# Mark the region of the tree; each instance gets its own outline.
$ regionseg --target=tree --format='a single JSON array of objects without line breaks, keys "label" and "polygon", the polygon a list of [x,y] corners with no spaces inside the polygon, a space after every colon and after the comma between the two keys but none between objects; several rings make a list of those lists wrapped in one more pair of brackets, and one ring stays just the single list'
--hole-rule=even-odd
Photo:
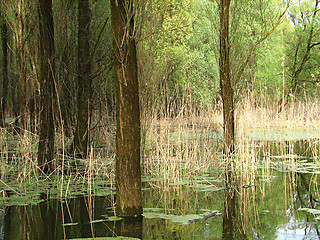
[{"label": "tree", "polygon": [[234,188],[235,186],[234,180],[235,178],[235,173],[231,171],[230,171],[226,173],[225,174],[225,180],[226,186],[224,203],[223,224],[223,235],[222,239],[234,239],[234,228],[236,216],[235,206],[236,200],[236,194],[237,194]]},{"label": "tree", "polygon": [[3,60],[2,65],[2,75],[3,73],[2,80],[2,94],[0,114],[0,126],[4,127],[5,125],[7,103],[8,91],[8,45],[7,47],[8,41],[8,34],[7,23],[5,18],[5,14],[2,12],[0,12],[1,33],[2,49]]},{"label": "tree", "polygon": [[38,152],[38,163],[43,172],[47,173],[54,169],[53,161],[54,159],[54,135],[55,137],[54,126],[53,108],[54,100],[54,83],[55,61],[54,30],[52,10],[52,0],[39,0],[39,17],[40,39],[40,74],[39,78],[40,86],[40,128]]},{"label": "tree", "polygon": [[143,25],[139,33],[138,56],[139,64],[144,67],[139,69],[140,93],[141,102],[143,105],[143,116],[150,116],[150,113],[156,113],[159,117],[164,115],[172,117],[179,115],[185,115],[196,112],[197,107],[211,107],[211,102],[213,93],[216,88],[216,83],[218,79],[218,71],[216,67],[217,56],[214,51],[215,43],[209,40],[215,32],[206,15],[208,5],[214,5],[209,2],[186,0],[170,0],[161,1],[151,0],[144,6],[144,10],[141,16]]},{"label": "tree", "polygon": [[[316,59],[316,57],[311,54],[316,51],[316,47],[320,45],[319,36],[319,18],[317,14],[320,9],[320,0],[315,1],[305,1],[300,6],[295,8],[291,8],[290,15],[291,20],[295,27],[294,35],[291,35],[290,40],[294,38],[294,41],[290,41],[290,44],[293,45],[293,49],[291,48],[288,52],[289,66],[289,70],[290,80],[288,93],[285,100],[288,101],[290,95],[295,95],[298,86],[300,82],[309,83],[315,84],[317,82],[312,75],[314,72],[311,71],[309,74],[305,74],[301,80],[301,76],[308,67],[307,65],[310,60],[314,61],[309,68],[314,70],[312,66],[317,66],[314,62]],[[311,5],[314,2],[314,6]]]},{"label": "tree", "polygon": [[27,107],[26,100],[27,102],[26,91],[26,79],[25,58],[25,50],[24,52],[25,44],[24,29],[23,8],[23,4],[22,0],[18,0],[17,4],[18,10],[17,8],[18,28],[18,48],[19,68],[19,72],[20,94],[20,125],[21,129],[26,129],[26,121]]},{"label": "tree", "polygon": [[219,53],[220,81],[221,94],[223,103],[223,123],[224,139],[224,143],[223,150],[224,148],[224,153],[228,156],[234,152],[234,142],[235,138],[234,131],[234,115],[233,90],[231,82],[230,69],[230,58],[229,60],[230,53],[229,30],[229,24],[230,6],[231,0],[221,0],[220,3],[220,49]]},{"label": "tree", "polygon": [[116,215],[127,216],[142,215],[141,179],[140,158],[140,125],[139,96],[136,49],[134,18],[135,14],[133,5],[134,1],[130,0],[111,0],[111,14],[113,38],[113,44],[116,86],[116,107],[117,121],[116,144]]},{"label": "tree", "polygon": [[90,104],[91,96],[91,66],[90,43],[90,28],[91,14],[89,4],[89,0],[79,0],[78,2],[79,6],[78,21],[79,26],[78,31],[78,87],[77,110],[77,123],[76,130],[74,138],[73,147],[73,151],[78,157],[85,158],[87,155],[87,150],[89,142],[90,125],[91,109],[91,102]]},{"label": "tree", "polygon": [[234,81],[232,82],[230,58],[229,22],[230,18],[230,6],[231,0],[220,0],[220,44],[219,57],[220,79],[220,83],[221,93],[223,105],[223,114],[224,144],[224,153],[228,155],[232,154],[234,151],[234,144],[235,140],[234,129],[234,91],[242,75],[244,70],[251,59],[258,45],[264,41],[273,33],[280,23],[288,9],[290,5],[291,0],[287,0],[286,6],[284,11],[280,15],[277,20],[273,25],[271,29],[265,34],[263,30],[257,40],[252,45],[251,49],[249,53],[240,64],[236,77]]}]

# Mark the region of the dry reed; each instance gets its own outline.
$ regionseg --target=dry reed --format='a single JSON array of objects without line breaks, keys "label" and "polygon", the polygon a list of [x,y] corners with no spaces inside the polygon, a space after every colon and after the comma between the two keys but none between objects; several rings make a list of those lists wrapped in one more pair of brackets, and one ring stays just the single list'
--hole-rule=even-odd
[{"label": "dry reed", "polygon": [[[186,179],[192,179],[196,176],[217,173],[220,178],[225,167],[222,157],[221,149],[222,133],[222,121],[221,104],[211,109],[205,108],[193,108],[189,97],[185,97],[178,106],[174,106],[176,113],[164,111],[165,105],[161,111],[146,113],[142,118],[142,167],[144,176],[160,179],[158,187],[169,187]],[[257,172],[268,178],[273,159],[271,157],[274,153],[274,145],[263,141],[254,141],[247,136],[249,131],[259,129],[317,129],[320,125],[320,108],[317,100],[311,101],[290,101],[281,112],[277,112],[277,106],[256,104],[251,98],[245,98],[236,105],[236,130],[237,134],[236,151],[233,161],[235,171],[241,176],[237,181],[241,185],[254,185],[257,181]],[[100,179],[107,180],[113,187],[115,176],[114,166],[115,156],[115,128],[113,123],[106,125],[96,125],[92,133],[93,138],[89,159],[73,159],[66,155],[66,147],[71,143],[71,139],[67,138],[62,131],[56,130],[56,144],[59,149],[55,164],[57,168],[53,175],[47,176],[50,181],[55,177],[62,199],[71,195],[69,187],[74,179],[82,181],[87,188],[89,194],[94,194],[93,183]],[[25,131],[17,137],[9,133],[3,128],[1,132],[1,179],[4,180],[15,171],[17,180],[21,182],[39,181],[39,173],[36,159],[37,137],[30,131]],[[284,142],[280,147],[281,155],[295,155],[294,146],[288,147]],[[310,148],[314,158],[318,160],[319,142],[309,141]],[[9,148],[14,145],[19,148],[18,152]],[[102,119],[97,123],[102,123],[107,120]]]}]

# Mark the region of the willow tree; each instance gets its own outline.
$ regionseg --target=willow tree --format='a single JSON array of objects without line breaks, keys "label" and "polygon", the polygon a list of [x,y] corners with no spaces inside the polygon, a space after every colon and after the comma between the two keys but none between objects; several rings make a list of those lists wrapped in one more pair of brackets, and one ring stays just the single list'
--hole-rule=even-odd
[{"label": "willow tree", "polygon": [[20,95],[20,119],[21,123],[20,125],[21,129],[25,129],[26,127],[26,114],[27,110],[26,83],[26,78],[25,47],[25,30],[23,14],[23,2],[22,0],[18,0],[17,3],[17,7],[18,29],[18,49],[19,69],[19,73]]},{"label": "willow tree", "polygon": [[40,39],[40,74],[39,78],[40,88],[40,131],[39,135],[38,158],[38,163],[43,172],[51,172],[54,168],[53,162],[54,156],[54,138],[55,134],[54,129],[53,105],[54,99],[54,81],[55,63],[54,28],[52,10],[52,0],[39,0],[39,17]]},{"label": "willow tree", "polygon": [[[291,0],[287,0],[285,8],[283,12],[279,16],[275,23],[264,34],[264,30],[258,37],[252,45],[248,54],[241,62],[238,70],[235,69],[235,65],[231,67],[230,60],[230,41],[229,37],[230,13],[230,7],[232,0],[220,0],[219,10],[220,12],[220,49],[219,53],[220,85],[223,104],[223,118],[224,140],[224,153],[229,157],[234,151],[235,138],[234,127],[234,90],[239,82],[244,71],[252,57],[258,45],[267,39],[275,30],[279,25],[284,17],[290,5]],[[237,72],[233,79],[230,72]]]},{"label": "willow tree", "polygon": [[291,8],[290,15],[291,22],[294,24],[295,30],[289,37],[290,38],[288,55],[290,83],[288,92],[286,96],[285,103],[289,102],[290,96],[295,96],[298,87],[301,82],[312,86],[312,91],[314,87],[318,82],[317,78],[315,75],[318,71],[319,63],[319,49],[320,43],[319,36],[320,32],[319,23],[320,0],[314,1],[304,1]]},{"label": "willow tree", "polygon": [[77,122],[75,135],[74,137],[73,150],[76,156],[83,158],[87,157],[87,151],[89,138],[91,107],[90,101],[91,97],[91,65],[90,58],[91,60],[90,51],[90,29],[91,13],[89,5],[89,0],[78,0],[78,10],[79,8],[78,17],[78,86],[77,109]]},{"label": "willow tree", "polygon": [[230,51],[229,32],[229,28],[230,6],[231,0],[220,0],[220,45],[219,58],[220,80],[220,85],[223,104],[223,119],[224,141],[224,153],[228,155],[232,154],[234,151],[234,142],[235,138],[234,133],[234,102],[233,96],[234,94],[231,82],[230,69]]},{"label": "willow tree", "polygon": [[113,38],[113,45],[115,72],[116,92],[117,127],[116,138],[116,214],[122,216],[142,215],[141,173],[140,162],[140,124],[139,101],[136,48],[135,35],[136,30],[134,24],[134,8],[132,0],[111,0],[111,14]]},{"label": "willow tree", "polygon": [[0,111],[0,126],[4,127],[5,125],[6,111],[7,106],[8,88],[8,37],[8,32],[7,23],[5,18],[5,14],[2,12],[0,12],[1,35],[2,49],[2,58],[3,56],[2,65],[2,93]]}]

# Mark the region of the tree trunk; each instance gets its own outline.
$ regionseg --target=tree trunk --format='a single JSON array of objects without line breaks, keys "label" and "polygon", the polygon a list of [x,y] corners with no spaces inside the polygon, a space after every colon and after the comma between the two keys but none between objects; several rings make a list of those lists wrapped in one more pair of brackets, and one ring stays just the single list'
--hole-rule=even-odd
[{"label": "tree trunk", "polygon": [[234,115],[233,94],[233,89],[231,84],[230,69],[230,64],[229,55],[230,51],[229,34],[229,11],[231,0],[221,0],[220,5],[220,57],[219,61],[220,71],[220,85],[222,97],[223,105],[223,118],[224,140],[224,145],[223,147],[225,155],[230,156],[234,151]]},{"label": "tree trunk", "polygon": [[235,176],[233,175],[235,174],[232,169],[229,169],[229,170],[225,172],[225,178],[226,186],[227,190],[225,190],[224,195],[225,199],[224,200],[224,208],[222,226],[222,239],[228,239],[226,240],[234,239],[234,229],[236,221],[235,202],[236,204],[236,190],[234,189],[227,189],[235,187],[234,180]]},{"label": "tree trunk", "polygon": [[0,117],[0,121],[1,127],[5,127],[6,111],[7,104],[8,90],[8,45],[7,47],[8,39],[8,35],[7,37],[8,31],[5,16],[2,12],[1,15],[1,30],[2,50],[3,57],[2,68],[2,75],[3,73],[2,80],[2,95],[1,104]]},{"label": "tree trunk", "polygon": [[39,136],[38,159],[38,163],[41,169],[46,173],[52,171],[54,168],[53,159],[54,161],[54,119],[53,115],[54,89],[54,82],[55,62],[54,31],[52,9],[52,0],[39,0],[39,8],[40,46],[40,80],[39,78],[40,86],[40,132]]},{"label": "tree trunk", "polygon": [[[57,33],[59,37],[59,41],[63,43],[60,47],[62,51],[61,54],[61,58],[59,62],[59,82],[60,88],[59,97],[59,101],[61,113],[61,125],[63,125],[64,135],[69,138],[73,136],[73,126],[76,126],[75,120],[76,116],[76,107],[75,101],[77,93],[76,91],[77,81],[74,81],[74,75],[70,73],[70,69],[73,69],[74,59],[73,57],[75,36],[76,35],[69,25],[70,25],[69,19],[76,19],[76,13],[72,9],[70,1],[60,0],[58,5],[61,15],[61,19],[58,26],[55,27],[59,29],[59,34]],[[71,150],[73,150],[73,143],[71,146]]]},{"label": "tree trunk", "polygon": [[139,101],[139,95],[137,69],[137,64],[134,22],[133,0],[111,0],[111,10],[113,38],[114,62],[115,64],[116,94],[117,125],[116,142],[116,185],[117,189],[116,194],[116,214],[122,216],[137,216],[142,214],[141,179],[140,156],[140,124]]},{"label": "tree trunk", "polygon": [[18,46],[19,68],[19,72],[20,94],[20,129],[26,129],[26,114],[27,106],[26,101],[27,103],[26,96],[26,74],[25,67],[24,38],[24,26],[23,13],[22,4],[23,4],[22,0],[18,0],[17,4],[18,8],[17,16],[18,20]]},{"label": "tree trunk", "polygon": [[90,126],[91,106],[90,102],[91,96],[91,66],[90,45],[89,41],[90,37],[90,26],[91,14],[89,4],[89,0],[78,0],[79,8],[78,22],[79,20],[78,39],[78,87],[77,110],[77,123],[76,130],[74,138],[73,147],[73,151],[77,157],[86,158],[89,141]]}]

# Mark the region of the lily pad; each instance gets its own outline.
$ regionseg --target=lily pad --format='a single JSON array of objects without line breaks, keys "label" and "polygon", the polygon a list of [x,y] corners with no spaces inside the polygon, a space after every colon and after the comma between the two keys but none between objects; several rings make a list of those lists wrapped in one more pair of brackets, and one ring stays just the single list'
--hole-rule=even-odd
[{"label": "lily pad", "polygon": [[146,212],[142,215],[147,219],[158,218],[163,219],[170,220],[175,223],[179,223],[180,224],[185,225],[189,224],[189,220],[191,220],[201,218],[205,215],[203,214],[200,215],[198,214],[177,215],[171,215],[162,213],[150,212]]},{"label": "lily pad", "polygon": [[117,237],[104,237],[88,238],[77,238],[67,239],[70,240],[117,240],[121,239],[130,240],[140,240],[139,238],[135,238],[127,237],[119,236]]},{"label": "lily pad", "polygon": [[319,209],[305,208],[300,208],[297,210],[302,211],[306,211],[315,215],[319,215],[320,214],[320,210]]}]

